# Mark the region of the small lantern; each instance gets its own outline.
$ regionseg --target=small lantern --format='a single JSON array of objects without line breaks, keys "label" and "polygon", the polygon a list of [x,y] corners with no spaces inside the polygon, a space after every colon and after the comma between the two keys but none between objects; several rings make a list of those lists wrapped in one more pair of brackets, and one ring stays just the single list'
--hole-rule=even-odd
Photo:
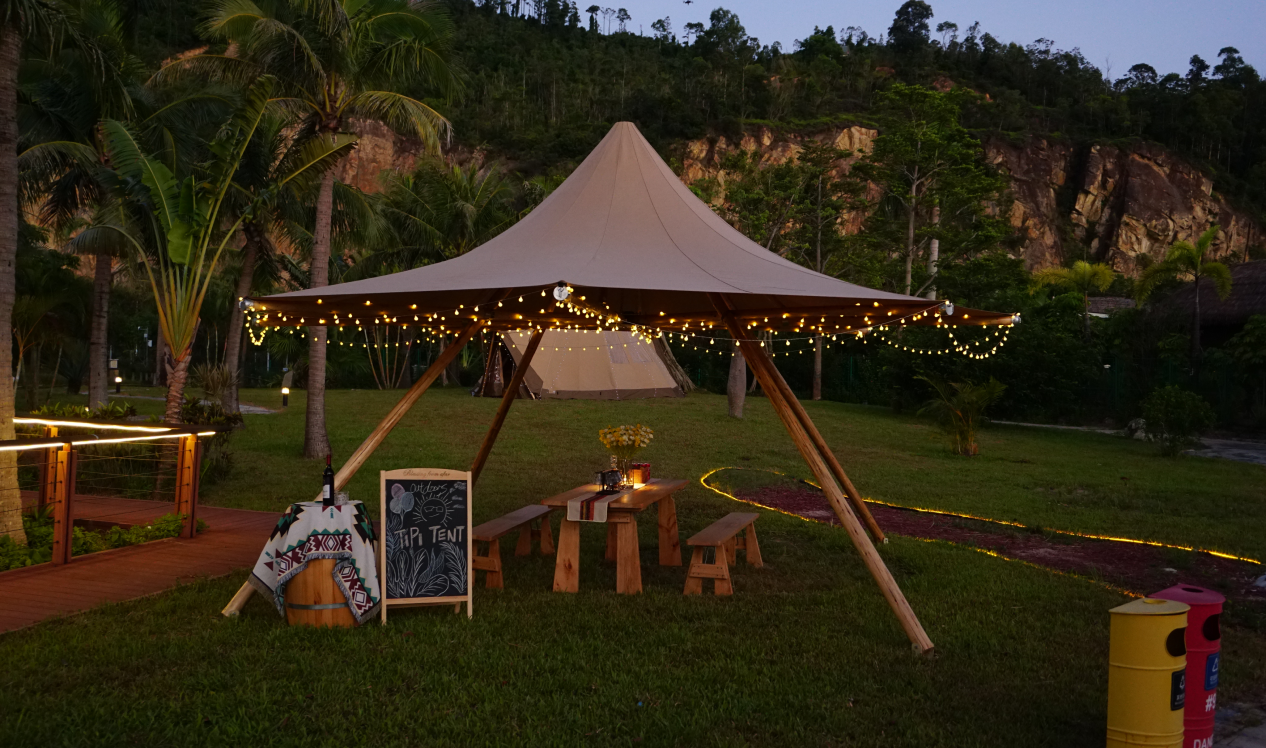
[{"label": "small lantern", "polygon": [[282,401],[282,407],[288,407],[288,399],[290,392],[289,387],[281,387]]},{"label": "small lantern", "polygon": [[123,377],[115,375],[114,379],[116,386],[116,394],[121,394],[121,385],[123,381]]},{"label": "small lantern", "polygon": [[628,481],[634,488],[639,488],[650,481],[650,463],[632,463],[629,468]]},{"label": "small lantern", "polygon": [[597,474],[597,483],[599,487],[599,492],[608,494],[618,492],[622,481],[622,476],[619,470],[605,470]]}]

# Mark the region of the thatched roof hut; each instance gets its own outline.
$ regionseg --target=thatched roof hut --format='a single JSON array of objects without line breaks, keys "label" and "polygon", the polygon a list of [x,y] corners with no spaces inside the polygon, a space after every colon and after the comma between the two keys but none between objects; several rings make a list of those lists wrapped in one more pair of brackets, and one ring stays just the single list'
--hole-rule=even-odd
[{"label": "thatched roof hut", "polygon": [[[1231,266],[1232,286],[1231,292],[1226,299],[1220,299],[1217,294],[1213,282],[1207,278],[1200,281],[1200,299],[1202,327],[1238,330],[1252,315],[1266,315],[1266,261],[1253,261]],[[1163,304],[1167,308],[1183,315],[1189,315],[1194,312],[1195,294],[1195,284],[1186,284],[1170,295]]]}]

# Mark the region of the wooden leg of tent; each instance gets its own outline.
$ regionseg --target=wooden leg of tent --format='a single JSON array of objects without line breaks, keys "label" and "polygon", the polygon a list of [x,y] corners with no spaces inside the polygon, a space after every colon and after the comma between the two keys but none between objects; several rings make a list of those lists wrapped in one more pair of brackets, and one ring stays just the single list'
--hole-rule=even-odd
[{"label": "wooden leg of tent", "polygon": [[533,333],[509,383],[505,387],[500,405],[471,468],[471,480],[472,488],[478,478],[498,436],[510,408],[517,395],[519,387],[523,380],[543,335],[543,329],[537,328]]},{"label": "wooden leg of tent", "polygon": [[861,496],[844,471],[838,460],[828,446],[800,402],[793,394],[780,372],[769,362],[770,373],[783,398],[790,406],[832,472],[843,488],[855,512],[866,526],[874,542],[887,543],[886,538]]},{"label": "wooden leg of tent", "polygon": [[496,348],[498,336],[494,333],[489,342],[485,356],[485,369],[483,374],[479,383],[480,389],[480,396],[485,397],[494,396],[491,374],[493,370],[494,354]]},{"label": "wooden leg of tent", "polygon": [[800,453],[823,488],[824,492],[853,543],[915,648],[921,653],[929,652],[933,645],[888,569],[848,504],[832,473],[777,384],[771,372],[774,368],[763,347],[747,337],[723,298],[714,294],[713,302],[733,337],[740,342],[745,357],[753,366],[753,370]]},{"label": "wooden leg of tent", "polygon": [[[481,323],[473,320],[443,352],[405,394],[335,475],[335,490],[344,488],[357,471],[403,417],[417,400],[438,377],[441,372],[456,358],[460,351],[479,329]],[[248,582],[241,587],[222,614],[229,617],[236,616],[245,605],[253,589]]]},{"label": "wooden leg of tent", "polygon": [[358,470],[420,397],[439,376],[442,371],[458,356],[462,348],[467,344],[477,331],[481,323],[475,320],[458,334],[426,371],[412,386],[337,472],[335,476],[335,490],[345,487]]}]

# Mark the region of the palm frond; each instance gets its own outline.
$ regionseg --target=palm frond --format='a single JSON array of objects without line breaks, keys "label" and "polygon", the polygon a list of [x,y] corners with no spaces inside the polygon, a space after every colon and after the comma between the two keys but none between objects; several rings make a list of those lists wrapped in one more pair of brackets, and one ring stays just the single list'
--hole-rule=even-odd
[{"label": "palm frond", "polygon": [[187,241],[188,229],[182,229],[179,208],[181,186],[172,173],[164,164],[146,155],[127,126],[115,120],[105,120],[101,125],[107,152],[116,170],[125,176],[136,178],[148,189],[147,197],[164,230],[169,236],[169,243],[174,233],[178,246],[168,248],[178,256],[184,254],[186,248],[182,242]]},{"label": "palm frond", "polygon": [[284,173],[279,174],[276,184],[279,188],[288,187],[299,190],[313,188],[318,184],[322,176],[352,151],[359,140],[356,136],[340,134],[331,137],[310,139],[297,148],[293,159],[288,157]]},{"label": "palm frond", "polygon": [[210,5],[206,19],[199,28],[199,33],[205,38],[219,40],[230,40],[249,34],[253,29],[255,22],[268,16],[253,0],[218,0]]},{"label": "palm frond", "polygon": [[1144,270],[1136,282],[1135,287],[1135,297],[1137,302],[1141,303],[1146,300],[1161,282],[1174,276],[1179,269],[1168,259],[1150,266]]},{"label": "palm frond", "polygon": [[441,140],[451,134],[451,123],[434,109],[421,101],[398,93],[387,91],[366,91],[353,96],[347,105],[344,114],[348,116],[359,116],[380,121],[399,132],[417,137],[431,152],[439,149]]},{"label": "palm frond", "polygon": [[1220,262],[1205,262],[1201,269],[1202,275],[1211,279],[1214,284],[1217,293],[1220,299],[1224,300],[1230,295],[1232,288],[1232,276],[1228,267],[1224,264]]}]

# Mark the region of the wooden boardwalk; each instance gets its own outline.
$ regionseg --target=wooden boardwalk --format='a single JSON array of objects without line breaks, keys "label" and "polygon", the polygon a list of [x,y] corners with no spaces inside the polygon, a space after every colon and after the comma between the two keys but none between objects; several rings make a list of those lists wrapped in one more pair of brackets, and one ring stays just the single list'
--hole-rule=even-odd
[{"label": "wooden boardwalk", "polygon": [[[76,557],[67,565],[44,564],[0,573],[0,633],[23,628],[48,619],[78,613],[107,602],[119,602],[154,594],[200,577],[214,577],[253,566],[280,513],[220,508],[200,505],[197,514],[209,527],[193,539],[172,538]],[[140,524],[172,511],[172,503],[86,496],[76,496],[72,504],[74,520],[94,524]]]}]

